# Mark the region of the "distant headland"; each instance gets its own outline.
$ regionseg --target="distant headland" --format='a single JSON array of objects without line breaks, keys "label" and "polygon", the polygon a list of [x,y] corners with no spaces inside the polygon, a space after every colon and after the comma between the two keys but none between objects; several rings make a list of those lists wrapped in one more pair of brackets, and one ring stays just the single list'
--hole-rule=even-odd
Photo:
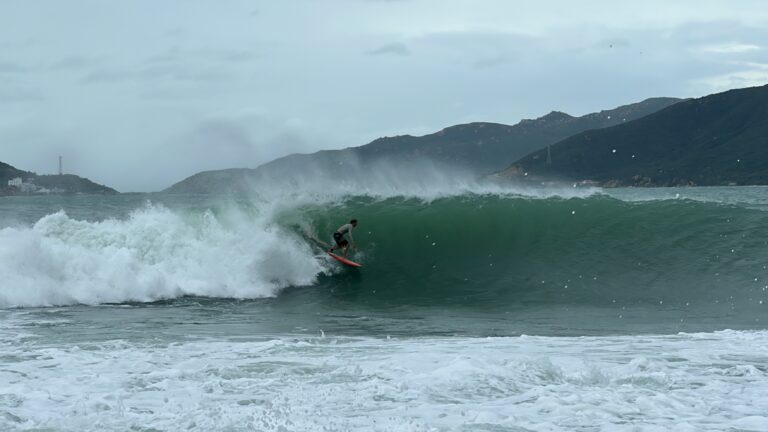
[{"label": "distant headland", "polygon": [[89,179],[70,174],[41,175],[31,172],[18,169],[4,162],[0,162],[0,196],[27,195],[68,194],[118,194],[115,189],[93,182]]}]

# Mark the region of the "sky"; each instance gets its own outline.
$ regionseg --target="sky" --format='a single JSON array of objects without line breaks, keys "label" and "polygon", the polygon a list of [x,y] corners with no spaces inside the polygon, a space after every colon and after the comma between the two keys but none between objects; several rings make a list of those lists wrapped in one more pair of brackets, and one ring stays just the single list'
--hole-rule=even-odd
[{"label": "sky", "polygon": [[0,4],[0,161],[41,174],[57,173],[59,154],[64,158],[64,172],[80,175],[125,192],[161,190],[199,171],[255,166],[286,154],[363,145],[381,136],[428,134],[454,124],[483,121],[511,124],[558,110],[577,116],[657,96],[698,97],[724,90],[768,84],[768,6],[764,0],[646,0],[642,2],[539,0],[297,0],[253,1],[143,0],[125,1],[81,0],[3,0]]}]

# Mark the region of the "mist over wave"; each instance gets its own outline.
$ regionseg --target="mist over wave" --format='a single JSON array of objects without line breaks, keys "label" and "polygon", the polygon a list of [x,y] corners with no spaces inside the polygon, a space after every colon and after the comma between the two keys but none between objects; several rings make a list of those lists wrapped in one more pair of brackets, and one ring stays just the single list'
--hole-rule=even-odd
[{"label": "mist over wave", "polygon": [[311,155],[295,155],[295,157],[282,159],[253,170],[236,170],[205,172],[193,176],[171,189],[176,193],[207,193],[243,196],[253,199],[283,200],[310,199],[328,200],[333,197],[366,196],[382,198],[395,197],[417,197],[427,200],[436,198],[466,194],[509,194],[539,197],[546,196],[584,196],[597,192],[597,188],[574,188],[571,184],[543,187],[532,184],[515,184],[492,177],[481,178],[462,168],[417,157],[405,159],[378,158],[372,161],[365,161],[351,153],[345,153],[336,157],[307,164],[305,158]]}]

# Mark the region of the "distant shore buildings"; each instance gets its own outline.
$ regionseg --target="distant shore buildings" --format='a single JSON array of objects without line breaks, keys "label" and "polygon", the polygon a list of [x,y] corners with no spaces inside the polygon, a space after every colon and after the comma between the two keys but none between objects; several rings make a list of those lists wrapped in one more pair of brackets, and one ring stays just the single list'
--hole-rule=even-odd
[{"label": "distant shore buildings", "polygon": [[7,181],[8,188],[15,188],[19,192],[23,194],[48,194],[53,191],[35,184],[31,178],[25,180],[20,177],[16,177],[12,179]]}]

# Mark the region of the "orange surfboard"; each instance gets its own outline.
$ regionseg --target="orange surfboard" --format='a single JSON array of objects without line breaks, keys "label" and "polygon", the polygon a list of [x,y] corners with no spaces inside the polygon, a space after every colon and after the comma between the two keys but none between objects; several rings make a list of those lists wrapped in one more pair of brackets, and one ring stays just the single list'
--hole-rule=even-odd
[{"label": "orange surfboard", "polygon": [[363,267],[363,265],[356,262],[350,260],[342,256],[334,254],[335,253],[328,252],[328,256],[329,255],[338,261],[346,265],[348,265],[354,267]]}]

